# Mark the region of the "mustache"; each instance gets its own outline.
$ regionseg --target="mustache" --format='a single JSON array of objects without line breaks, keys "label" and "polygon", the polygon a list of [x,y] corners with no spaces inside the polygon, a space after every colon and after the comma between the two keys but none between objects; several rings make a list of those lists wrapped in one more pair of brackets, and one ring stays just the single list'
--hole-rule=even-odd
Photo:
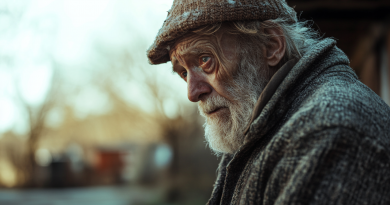
[{"label": "mustache", "polygon": [[215,96],[210,97],[203,101],[200,101],[198,104],[198,108],[200,112],[200,114],[204,116],[218,109],[223,108],[229,108],[231,104],[227,99],[221,96],[217,95]]}]

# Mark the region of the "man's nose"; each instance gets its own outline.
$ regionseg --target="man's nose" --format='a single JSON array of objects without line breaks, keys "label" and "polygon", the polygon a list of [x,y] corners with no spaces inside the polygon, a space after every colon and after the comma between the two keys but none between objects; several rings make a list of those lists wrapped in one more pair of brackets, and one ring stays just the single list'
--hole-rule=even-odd
[{"label": "man's nose", "polygon": [[204,76],[200,75],[193,75],[189,74],[187,78],[187,79],[188,99],[193,102],[197,102],[206,96],[211,93],[212,89],[208,82],[206,80]]}]

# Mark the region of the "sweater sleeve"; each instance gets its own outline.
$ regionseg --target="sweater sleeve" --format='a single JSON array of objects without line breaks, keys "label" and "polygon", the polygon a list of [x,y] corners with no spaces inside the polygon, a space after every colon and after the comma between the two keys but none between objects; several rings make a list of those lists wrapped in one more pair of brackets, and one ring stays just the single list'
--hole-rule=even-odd
[{"label": "sweater sleeve", "polygon": [[365,136],[347,128],[328,128],[303,137],[296,141],[289,147],[283,159],[285,161],[290,161],[294,168],[290,173],[288,179],[283,186],[278,192],[275,203],[280,205],[293,204],[334,205],[338,204],[342,205],[357,204],[390,204],[390,164],[388,149],[383,147],[372,138]]}]

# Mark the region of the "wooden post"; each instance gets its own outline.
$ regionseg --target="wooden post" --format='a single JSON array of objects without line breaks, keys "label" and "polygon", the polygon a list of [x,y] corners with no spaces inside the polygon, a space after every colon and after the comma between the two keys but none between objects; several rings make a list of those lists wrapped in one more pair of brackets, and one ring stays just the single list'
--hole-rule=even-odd
[{"label": "wooden post", "polygon": [[367,56],[362,65],[359,78],[360,76],[361,81],[374,91],[376,94],[380,95],[380,75],[378,67],[378,56],[375,51],[371,51]]},{"label": "wooden post", "polygon": [[[386,59],[387,57],[386,63],[387,61],[387,78],[388,92],[387,96],[390,96],[390,23],[387,24],[389,25],[385,25],[388,27],[386,34],[386,49],[385,49],[387,54]],[[390,97],[389,99],[385,99],[386,102],[389,106],[390,104]]]}]

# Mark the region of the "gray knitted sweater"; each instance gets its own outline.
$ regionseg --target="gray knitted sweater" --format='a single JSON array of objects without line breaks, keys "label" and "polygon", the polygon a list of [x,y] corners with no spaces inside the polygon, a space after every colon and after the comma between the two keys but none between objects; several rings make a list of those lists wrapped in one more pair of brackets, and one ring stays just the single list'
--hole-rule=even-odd
[{"label": "gray knitted sweater", "polygon": [[219,166],[218,176],[209,205],[224,204],[261,204],[265,205],[278,204],[333,204],[390,204],[390,108],[370,89],[359,81],[356,75],[350,67],[348,57],[335,46],[335,40],[325,39],[320,42],[309,52],[295,64],[288,63],[275,74],[260,97],[245,139],[245,144],[233,155],[224,155]]}]

